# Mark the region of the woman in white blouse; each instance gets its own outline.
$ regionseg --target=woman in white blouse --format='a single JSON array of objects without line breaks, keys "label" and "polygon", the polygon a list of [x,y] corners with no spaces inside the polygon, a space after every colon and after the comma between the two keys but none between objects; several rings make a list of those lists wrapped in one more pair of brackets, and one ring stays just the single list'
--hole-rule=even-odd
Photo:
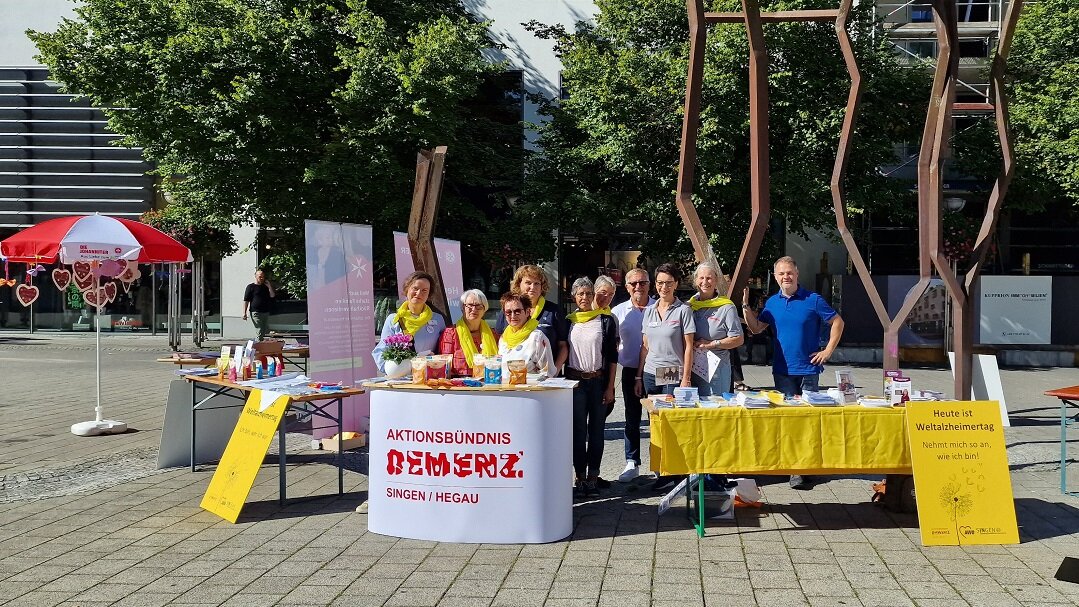
[{"label": "woman in white blouse", "polygon": [[502,379],[504,384],[509,382],[508,360],[525,360],[528,375],[544,375],[551,377],[556,375],[554,358],[551,345],[544,333],[538,329],[538,322],[531,318],[532,303],[526,295],[507,293],[502,296],[500,301],[507,325],[498,342],[498,353],[502,358]]}]

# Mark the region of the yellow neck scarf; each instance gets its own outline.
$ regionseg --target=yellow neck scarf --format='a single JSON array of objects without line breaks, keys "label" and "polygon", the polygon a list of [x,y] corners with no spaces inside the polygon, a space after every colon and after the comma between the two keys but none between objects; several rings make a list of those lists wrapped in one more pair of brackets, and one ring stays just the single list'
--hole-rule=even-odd
[{"label": "yellow neck scarf", "polygon": [[[479,352],[472,337],[471,332],[466,323],[463,317],[455,323],[456,331],[466,363],[469,368],[473,368],[473,356]],[[491,329],[487,323],[481,319],[480,324],[482,353],[486,356],[493,356],[497,354],[497,342]]]},{"label": "yellow neck scarf", "polygon": [[545,305],[546,301],[544,296],[540,296],[536,303],[534,302],[533,312],[530,318],[534,321],[538,321],[538,318],[542,311]]},{"label": "yellow neck scarf", "polygon": [[698,295],[694,294],[689,300],[688,303],[694,312],[702,309],[709,308],[719,307],[730,304],[733,304],[733,301],[727,298],[718,295],[710,299],[702,301],[697,299]]},{"label": "yellow neck scarf", "polygon": [[589,311],[577,311],[567,315],[567,319],[574,323],[586,322],[602,314],[611,315],[612,313],[609,306],[599,309],[593,309]]},{"label": "yellow neck scarf", "polygon": [[522,343],[538,327],[538,323],[535,319],[531,319],[518,329],[511,325],[507,326],[505,330],[502,334],[502,338],[510,348],[514,348]]},{"label": "yellow neck scarf", "polygon": [[405,333],[414,336],[418,330],[432,319],[433,315],[433,311],[429,306],[425,304],[423,312],[417,317],[413,318],[410,312],[406,301],[397,309],[396,316],[396,321]]}]

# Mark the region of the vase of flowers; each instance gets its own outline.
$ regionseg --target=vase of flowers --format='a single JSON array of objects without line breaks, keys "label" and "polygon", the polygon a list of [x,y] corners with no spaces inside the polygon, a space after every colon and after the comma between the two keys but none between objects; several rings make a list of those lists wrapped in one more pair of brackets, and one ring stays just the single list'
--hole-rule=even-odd
[{"label": "vase of flowers", "polygon": [[412,336],[405,333],[388,336],[385,341],[387,346],[382,355],[386,377],[397,378],[411,373],[410,359],[416,355]]}]

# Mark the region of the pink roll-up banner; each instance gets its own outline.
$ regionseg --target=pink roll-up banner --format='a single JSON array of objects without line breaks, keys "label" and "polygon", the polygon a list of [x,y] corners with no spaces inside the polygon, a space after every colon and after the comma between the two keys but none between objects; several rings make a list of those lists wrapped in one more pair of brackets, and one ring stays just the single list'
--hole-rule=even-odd
[{"label": "pink roll-up banner", "polygon": [[[309,375],[316,381],[339,382],[346,386],[353,386],[356,381],[378,375],[370,353],[375,345],[372,262],[372,226],[307,220],[305,225],[306,272],[308,284],[307,308],[310,339]],[[367,432],[369,412],[369,396],[365,394],[344,399],[343,431]],[[336,434],[336,428],[315,429],[314,438],[324,438]]]},{"label": "pink roll-up banner", "polygon": [[[463,274],[461,262],[460,241],[435,238],[434,244],[450,310],[451,322],[456,322],[462,315],[460,297],[463,292]],[[393,232],[394,240],[397,280],[399,288],[403,287],[404,279],[415,270],[406,233]]]}]

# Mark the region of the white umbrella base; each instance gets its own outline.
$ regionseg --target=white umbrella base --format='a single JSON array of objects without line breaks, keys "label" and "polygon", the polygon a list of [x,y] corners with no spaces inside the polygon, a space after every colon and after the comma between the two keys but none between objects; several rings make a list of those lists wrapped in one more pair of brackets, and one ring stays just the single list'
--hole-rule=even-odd
[{"label": "white umbrella base", "polygon": [[79,436],[93,436],[105,434],[114,434],[126,432],[128,428],[127,424],[123,422],[111,420],[103,420],[99,421],[90,421],[73,424],[70,429],[72,433]]}]

